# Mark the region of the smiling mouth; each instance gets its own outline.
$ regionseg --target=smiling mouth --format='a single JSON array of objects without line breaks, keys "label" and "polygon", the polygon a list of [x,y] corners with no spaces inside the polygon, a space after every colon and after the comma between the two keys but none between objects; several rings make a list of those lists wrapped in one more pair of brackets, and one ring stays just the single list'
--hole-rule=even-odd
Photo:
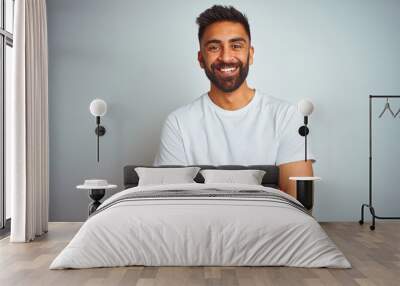
[{"label": "smiling mouth", "polygon": [[216,68],[216,69],[220,75],[225,76],[231,76],[235,74],[239,69],[239,67],[237,66],[235,67],[230,67]]}]

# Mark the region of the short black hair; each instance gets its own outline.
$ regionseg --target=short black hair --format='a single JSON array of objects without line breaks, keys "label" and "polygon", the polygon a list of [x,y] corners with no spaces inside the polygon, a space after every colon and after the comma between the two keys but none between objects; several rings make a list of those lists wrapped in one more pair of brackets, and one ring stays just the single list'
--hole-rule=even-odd
[{"label": "short black hair", "polygon": [[232,6],[215,5],[203,12],[197,17],[196,22],[199,26],[198,35],[199,42],[200,42],[206,28],[210,25],[214,23],[224,21],[228,21],[242,24],[246,31],[250,40],[251,40],[251,36],[249,23],[247,18],[245,14],[239,11]]}]

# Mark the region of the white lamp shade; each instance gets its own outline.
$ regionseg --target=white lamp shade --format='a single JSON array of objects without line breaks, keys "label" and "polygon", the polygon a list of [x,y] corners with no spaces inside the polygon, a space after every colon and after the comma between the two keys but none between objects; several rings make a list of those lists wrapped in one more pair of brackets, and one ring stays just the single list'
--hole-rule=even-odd
[{"label": "white lamp shade", "polygon": [[304,99],[298,103],[298,111],[304,116],[309,116],[313,111],[314,107],[311,101]]},{"label": "white lamp shade", "polygon": [[107,109],[107,105],[105,101],[101,99],[95,99],[91,102],[90,107],[90,111],[93,116],[104,116],[106,113]]}]

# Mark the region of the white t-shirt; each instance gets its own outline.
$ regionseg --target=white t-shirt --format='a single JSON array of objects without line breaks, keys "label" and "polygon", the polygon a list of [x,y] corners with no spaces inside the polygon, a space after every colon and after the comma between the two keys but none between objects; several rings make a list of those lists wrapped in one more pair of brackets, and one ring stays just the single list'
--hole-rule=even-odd
[{"label": "white t-shirt", "polygon": [[[278,165],[290,162],[305,160],[305,140],[298,132],[299,127],[303,125],[303,116],[298,112],[296,107],[287,102],[256,91],[252,99],[246,106],[234,111],[225,110],[212,102],[207,93],[202,95],[191,103],[177,109],[168,116],[163,126],[159,151],[155,158],[154,165],[257,165]],[[307,159],[315,161],[315,157],[312,153],[307,142]]]}]

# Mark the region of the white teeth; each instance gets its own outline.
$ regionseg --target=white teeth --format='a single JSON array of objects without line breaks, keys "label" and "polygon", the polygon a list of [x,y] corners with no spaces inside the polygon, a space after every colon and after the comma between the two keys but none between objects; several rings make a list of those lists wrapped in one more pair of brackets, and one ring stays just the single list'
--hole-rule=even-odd
[{"label": "white teeth", "polygon": [[237,67],[234,67],[230,68],[222,68],[221,71],[224,72],[231,72],[237,69],[235,68]]}]

